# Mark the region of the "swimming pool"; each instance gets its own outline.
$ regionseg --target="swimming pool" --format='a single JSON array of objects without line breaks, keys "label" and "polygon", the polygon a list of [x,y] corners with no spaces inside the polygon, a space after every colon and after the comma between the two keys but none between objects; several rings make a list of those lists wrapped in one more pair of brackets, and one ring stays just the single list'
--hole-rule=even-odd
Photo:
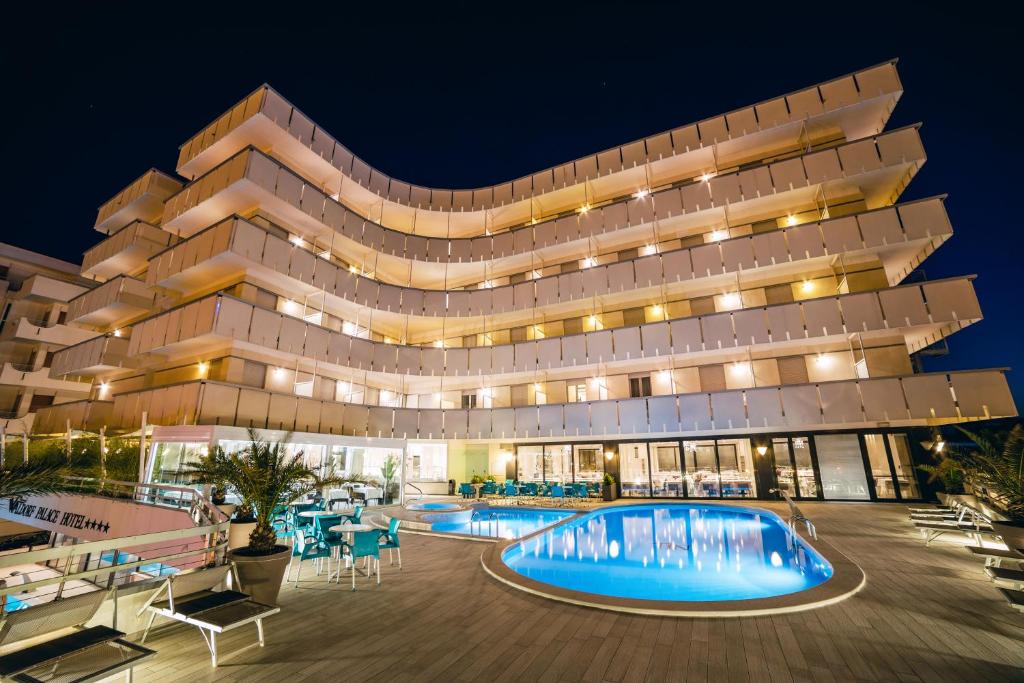
[{"label": "swimming pool", "polygon": [[461,507],[459,504],[453,503],[447,503],[435,502],[433,503],[420,503],[410,504],[406,506],[408,510],[421,511],[455,510]]},{"label": "swimming pool", "polygon": [[807,590],[826,582],[833,574],[833,566],[814,549],[792,534],[778,515],[761,509],[691,504],[652,504],[603,508],[506,548],[500,560],[515,573],[542,584],[583,593],[644,601],[716,602],[749,600],[782,596]]},{"label": "swimming pool", "polygon": [[563,520],[574,515],[574,511],[527,508],[494,508],[484,507],[477,510],[446,514],[426,515],[423,520],[430,522],[432,531],[505,539],[517,539]]}]

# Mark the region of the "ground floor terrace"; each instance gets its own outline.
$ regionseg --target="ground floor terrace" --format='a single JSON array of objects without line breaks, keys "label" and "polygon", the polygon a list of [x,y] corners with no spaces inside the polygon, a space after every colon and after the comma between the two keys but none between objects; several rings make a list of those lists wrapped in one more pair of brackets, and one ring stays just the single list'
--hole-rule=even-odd
[{"label": "ground floor terrace", "polygon": [[[266,622],[267,645],[258,649],[246,628],[230,632],[220,640],[223,659],[217,671],[211,670],[205,645],[195,630],[178,626],[158,631],[146,642],[160,653],[136,671],[137,681],[417,680],[585,680],[596,681],[725,680],[1024,681],[1024,616],[1011,610],[983,572],[982,562],[966,553],[960,541],[939,539],[926,548],[908,518],[907,505],[893,503],[803,502],[800,507],[816,524],[819,537],[861,567],[868,578],[862,590],[836,604],[798,613],[721,619],[662,617],[618,613],[551,601],[502,584],[482,570],[480,558],[490,543],[402,533],[403,570],[383,562],[380,587],[361,577],[358,591],[317,578],[307,565],[300,588],[285,586],[280,597],[282,612]],[[780,503],[760,502],[756,505],[787,514]]]}]

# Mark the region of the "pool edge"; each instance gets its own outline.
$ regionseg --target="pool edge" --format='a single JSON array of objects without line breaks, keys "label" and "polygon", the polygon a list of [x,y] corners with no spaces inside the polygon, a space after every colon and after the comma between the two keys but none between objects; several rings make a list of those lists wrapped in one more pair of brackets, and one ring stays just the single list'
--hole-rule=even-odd
[{"label": "pool edge", "polygon": [[[866,585],[867,577],[863,569],[831,544],[821,539],[810,539],[797,528],[796,535],[832,565],[833,575],[823,583],[808,589],[780,596],[727,601],[667,601],[612,597],[568,589],[530,579],[514,571],[501,560],[502,553],[513,544],[525,541],[534,534],[517,539],[494,543],[481,553],[480,559],[483,570],[493,578],[511,587],[533,595],[560,602],[610,611],[657,616],[668,616],[688,618],[707,618],[763,616],[811,610],[835,604],[859,592]],[[574,516],[537,533],[546,532],[575,518]],[[768,508],[756,507],[779,517],[778,513]]]}]

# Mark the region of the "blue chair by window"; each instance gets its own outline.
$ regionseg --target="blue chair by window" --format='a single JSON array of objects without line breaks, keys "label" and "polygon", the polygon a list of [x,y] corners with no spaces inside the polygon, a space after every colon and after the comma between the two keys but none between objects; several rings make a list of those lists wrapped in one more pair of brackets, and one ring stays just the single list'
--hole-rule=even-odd
[{"label": "blue chair by window", "polygon": [[533,482],[527,482],[524,486],[524,495],[533,496],[538,496],[538,487],[537,483]]},{"label": "blue chair by window", "polygon": [[518,489],[514,484],[510,482],[506,482],[503,488],[502,495],[506,497],[516,497],[518,494]]},{"label": "blue chair by window", "polygon": [[313,560],[317,575],[321,573],[324,559],[327,563],[327,576],[330,577],[330,563],[332,556],[332,551],[331,547],[314,536],[301,529],[295,529],[295,545],[297,552],[293,552],[293,556],[290,560],[286,577],[286,581],[291,580],[292,565],[298,557],[298,566],[294,582],[297,587],[301,576],[302,562],[306,560]]},{"label": "blue chair by window", "polygon": [[461,483],[459,487],[459,492],[463,498],[471,498],[475,497],[475,491],[470,483]]},{"label": "blue chair by window", "polygon": [[565,493],[564,488],[560,485],[556,484],[551,486],[548,494],[552,499],[553,501],[557,501],[560,505],[564,505],[565,501]]},{"label": "blue chair by window", "polygon": [[484,482],[481,491],[482,495],[497,495],[498,491],[496,482],[492,480],[488,480]]},{"label": "blue chair by window", "polygon": [[400,523],[399,519],[391,518],[387,531],[382,530],[378,531],[379,537],[379,545],[380,549],[389,549],[389,564],[393,565],[393,552],[397,550],[399,570],[402,568],[402,564],[400,546],[398,534]]},{"label": "blue chair by window", "polygon": [[379,559],[380,541],[379,531],[358,531],[353,533],[353,542],[346,545],[351,562],[352,590],[356,590],[355,580],[357,563],[358,559],[364,559],[368,578],[376,571],[378,586],[380,582]]}]

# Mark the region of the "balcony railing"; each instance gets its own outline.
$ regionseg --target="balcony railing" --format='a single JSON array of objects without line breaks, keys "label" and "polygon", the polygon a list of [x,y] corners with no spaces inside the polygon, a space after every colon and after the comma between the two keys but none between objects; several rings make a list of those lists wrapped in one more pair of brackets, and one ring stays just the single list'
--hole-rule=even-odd
[{"label": "balcony railing", "polygon": [[[854,215],[645,256],[577,271],[486,289],[441,291],[391,285],[355,273],[238,217],[222,221],[152,258],[147,275],[147,284],[183,290],[202,277],[184,275],[220,266],[210,264],[213,258],[227,252],[276,274],[282,274],[348,302],[381,311],[436,318],[468,318],[531,310],[539,307],[591,300],[595,297],[734,274],[860,251],[906,250],[907,244],[917,244],[910,257],[891,266],[891,281],[898,281],[902,274],[953,233],[941,197],[907,203]],[[248,267],[241,263],[233,267],[240,272]]]},{"label": "balcony railing", "polygon": [[[894,63],[886,63],[809,88],[601,152],[500,185],[472,190],[449,190],[420,187],[393,179],[367,165],[273,90],[263,85],[180,147],[178,171],[189,178],[201,175],[245,144],[257,144],[266,127],[251,125],[255,117],[277,128],[284,140],[300,150],[306,150],[307,163],[325,177],[344,176],[382,199],[402,205],[432,211],[461,212],[493,210],[632,168],[686,155],[705,156],[707,148],[718,144],[720,157],[741,153],[740,138],[785,127],[798,128],[806,120],[819,118],[829,113],[883,97],[893,101],[879,107],[868,126],[883,123],[902,90]],[[235,132],[242,127],[253,132],[248,136]]]},{"label": "balcony railing", "polygon": [[132,367],[131,359],[128,355],[129,339],[106,335],[93,338],[78,344],[57,351],[52,358],[50,368],[52,377],[62,377],[70,374],[87,376],[124,367]]},{"label": "balcony railing", "polygon": [[29,387],[33,388],[81,394],[87,394],[92,386],[87,382],[72,381],[51,378],[49,367],[35,368],[29,365],[5,362],[0,370],[0,384]]},{"label": "balcony railing", "polygon": [[[545,339],[473,348],[440,348],[381,343],[355,337],[225,295],[213,295],[134,324],[126,355],[133,357],[166,349],[210,335],[269,348],[298,358],[362,370],[393,374],[427,376],[489,376],[517,372],[531,372],[716,351],[725,352],[746,347],[802,340],[817,341],[854,334],[897,332],[907,335],[910,352],[932,342],[934,336],[950,333],[981,318],[980,307],[970,278],[953,278],[887,289],[818,298]],[[75,349],[67,349],[54,356],[54,368],[63,367],[63,356]]]},{"label": "balcony railing", "polygon": [[149,258],[174,243],[177,239],[174,235],[142,221],[135,221],[119,230],[85,252],[81,269],[84,276],[102,280],[106,280],[117,275],[132,274],[144,268]]},{"label": "balcony railing", "polygon": [[0,334],[0,340],[16,340],[31,343],[36,343],[54,346],[67,346],[79,343],[93,337],[96,333],[58,323],[51,323],[47,320],[33,320],[23,316],[14,323],[8,320]]},{"label": "balcony railing", "polygon": [[110,280],[72,300],[68,307],[68,320],[95,327],[112,326],[129,318],[151,309],[155,301],[155,293],[147,287],[146,283],[126,276],[121,276]]},{"label": "balcony railing", "polygon": [[137,429],[144,410],[150,424],[224,425],[379,438],[464,439],[497,439],[662,434],[821,429],[886,424],[898,426],[920,425],[1015,416],[1016,409],[1002,370],[996,369],[851,380],[603,401],[488,409],[452,410],[396,408],[350,404],[293,396],[211,381],[196,381],[116,395],[110,424],[118,429]]},{"label": "balcony railing", "polygon": [[33,434],[58,434],[66,431],[66,425],[70,423],[72,429],[97,432],[105,425],[110,425],[113,408],[113,401],[87,400],[76,401],[56,404],[42,408],[37,411],[33,430]]},{"label": "balcony railing", "polygon": [[136,220],[151,222],[159,221],[163,208],[163,202],[169,197],[180,190],[182,183],[155,169],[150,169],[99,208],[95,227],[98,231],[110,234]]}]

